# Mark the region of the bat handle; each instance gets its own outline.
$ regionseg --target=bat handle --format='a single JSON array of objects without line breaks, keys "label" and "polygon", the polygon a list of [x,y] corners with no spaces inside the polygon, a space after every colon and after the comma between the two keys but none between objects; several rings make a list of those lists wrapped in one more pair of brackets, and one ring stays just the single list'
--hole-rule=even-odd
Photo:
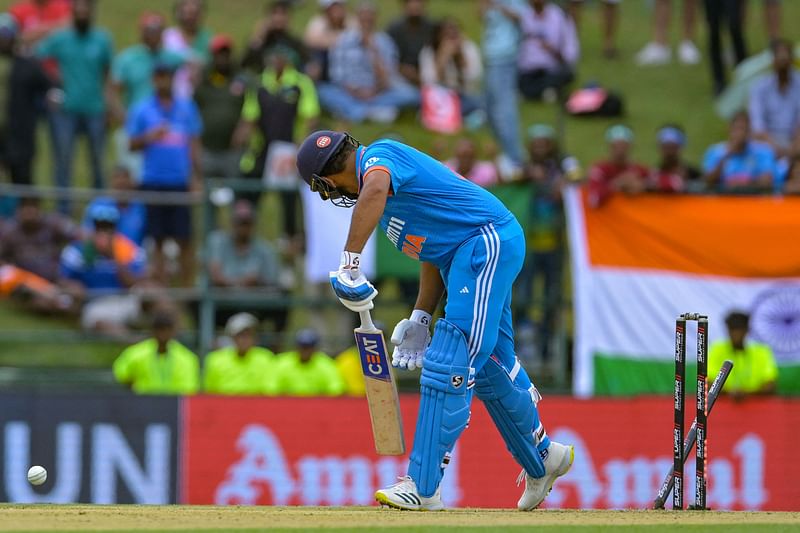
[{"label": "bat handle", "polygon": [[361,323],[361,329],[369,331],[376,329],[371,317],[370,310],[365,310],[359,312]]}]

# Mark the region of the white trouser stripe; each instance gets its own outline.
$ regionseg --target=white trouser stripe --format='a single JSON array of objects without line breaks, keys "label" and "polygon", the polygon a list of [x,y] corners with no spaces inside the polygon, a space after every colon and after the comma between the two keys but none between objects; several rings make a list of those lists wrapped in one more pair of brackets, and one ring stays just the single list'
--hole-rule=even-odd
[{"label": "white trouser stripe", "polygon": [[482,293],[486,277],[489,271],[489,267],[494,248],[490,240],[490,237],[485,230],[485,228],[480,229],[483,238],[486,250],[486,261],[476,281],[476,287],[474,304],[473,317],[468,345],[470,358],[471,362],[479,347],[478,343],[479,329],[481,322],[481,318],[484,311],[482,304],[483,302]]},{"label": "white trouser stripe", "polygon": [[486,253],[486,263],[481,273],[481,280],[478,282],[476,298],[478,308],[478,312],[473,318],[475,326],[475,335],[471,352],[470,351],[470,366],[480,347],[481,327],[483,317],[486,311],[485,306],[485,288],[487,279],[490,272],[491,261],[495,252],[494,243],[491,236],[486,230],[486,228],[481,228],[487,248]]},{"label": "white trouser stripe", "polygon": [[482,344],[485,331],[485,327],[488,315],[488,308],[494,276],[499,259],[500,247],[500,239],[492,224],[490,224],[488,230],[490,240],[494,245],[494,251],[491,262],[489,266],[490,270],[484,282],[485,287],[482,293],[484,301],[483,305],[484,311],[481,317],[481,323],[479,327],[479,334],[477,342],[477,347],[475,353],[471,359],[470,366],[472,366],[474,359],[480,349]]},{"label": "white trouser stripe", "polygon": [[474,350],[474,345],[476,337],[476,330],[479,323],[478,316],[480,309],[480,287],[488,269],[488,260],[490,252],[488,238],[481,228],[482,235],[487,252],[487,261],[477,278],[474,298],[473,313],[473,317],[468,344],[469,353],[471,357]]},{"label": "white trouser stripe", "polygon": [[471,328],[470,361],[471,366],[480,349],[483,339],[493,278],[499,258],[500,239],[492,224],[487,227],[481,228],[487,248],[487,257],[486,264],[479,278],[476,297],[477,311],[473,318],[473,327]]}]

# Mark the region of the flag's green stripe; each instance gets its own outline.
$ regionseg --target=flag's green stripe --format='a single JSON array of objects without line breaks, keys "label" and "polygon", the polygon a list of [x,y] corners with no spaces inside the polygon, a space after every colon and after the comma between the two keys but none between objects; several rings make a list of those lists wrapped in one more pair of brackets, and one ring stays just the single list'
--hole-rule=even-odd
[{"label": "flag's green stripe", "polygon": [[[672,359],[656,360],[648,359],[644,360],[605,354],[594,354],[594,390],[596,395],[626,396],[644,394],[671,394],[673,390],[674,363]],[[779,365],[778,392],[784,395],[800,395],[800,365]],[[694,381],[692,377],[696,371],[696,367],[687,354],[687,392],[694,391]]]}]

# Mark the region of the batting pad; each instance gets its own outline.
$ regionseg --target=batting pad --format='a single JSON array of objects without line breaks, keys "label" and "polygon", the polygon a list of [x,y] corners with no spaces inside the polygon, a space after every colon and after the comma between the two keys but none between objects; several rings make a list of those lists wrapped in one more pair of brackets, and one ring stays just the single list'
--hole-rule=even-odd
[{"label": "batting pad", "polygon": [[467,342],[460,330],[443,318],[436,322],[432,341],[425,353],[420,384],[421,397],[414,441],[409,464],[408,475],[415,481],[419,494],[424,497],[433,497],[443,476],[443,460],[467,425],[470,414],[468,388],[469,371]]},{"label": "batting pad", "polygon": [[[545,469],[539,449],[546,450],[549,445],[549,440],[540,424],[538,412],[529,388],[522,385],[530,382],[526,375],[518,375],[513,381],[506,370],[494,357],[490,357],[477,375],[475,381],[475,393],[484,403],[491,417],[502,436],[510,453],[529,475],[538,478],[544,476]],[[523,374],[525,369],[520,369],[518,373]]]}]

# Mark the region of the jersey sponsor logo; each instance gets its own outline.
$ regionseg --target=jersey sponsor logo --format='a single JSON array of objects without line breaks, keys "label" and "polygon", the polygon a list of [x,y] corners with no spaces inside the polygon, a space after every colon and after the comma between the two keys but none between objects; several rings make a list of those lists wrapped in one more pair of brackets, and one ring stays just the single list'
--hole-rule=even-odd
[{"label": "jersey sponsor logo", "polygon": [[368,169],[380,161],[380,157],[370,157],[364,164],[364,170]]},{"label": "jersey sponsor logo", "polygon": [[324,148],[330,145],[331,143],[331,139],[328,135],[324,135],[319,137],[316,141],[316,146],[319,148]]}]

